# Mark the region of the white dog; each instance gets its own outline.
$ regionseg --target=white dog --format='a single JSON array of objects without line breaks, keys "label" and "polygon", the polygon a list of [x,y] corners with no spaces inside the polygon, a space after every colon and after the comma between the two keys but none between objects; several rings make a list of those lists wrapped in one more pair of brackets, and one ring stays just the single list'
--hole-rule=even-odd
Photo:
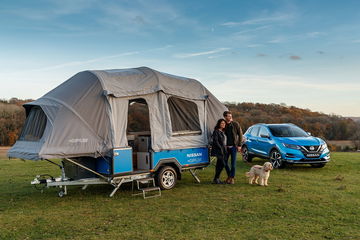
[{"label": "white dog", "polygon": [[[270,175],[270,172],[273,168],[271,163],[269,162],[265,162],[263,166],[257,165],[252,166],[249,172],[246,173],[246,175],[249,179],[249,184],[251,184],[255,183],[260,185],[261,186],[268,186],[268,179]],[[260,179],[260,183],[259,184],[258,179]]]}]

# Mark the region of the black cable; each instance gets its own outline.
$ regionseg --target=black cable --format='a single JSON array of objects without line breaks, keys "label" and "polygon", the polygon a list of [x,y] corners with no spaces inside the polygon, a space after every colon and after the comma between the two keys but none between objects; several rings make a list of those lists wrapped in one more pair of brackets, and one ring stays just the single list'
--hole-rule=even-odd
[{"label": "black cable", "polygon": [[111,166],[110,162],[98,151],[97,151],[99,154],[105,161],[109,166]]},{"label": "black cable", "polygon": [[[40,176],[36,178],[40,181],[40,184],[34,184],[35,189],[42,191],[44,188],[45,190],[47,179],[51,179],[53,182],[55,179],[55,178],[48,174],[41,174],[43,175],[38,175]],[[45,177],[49,177],[50,178],[45,178]],[[42,187],[37,186],[39,185]]]}]

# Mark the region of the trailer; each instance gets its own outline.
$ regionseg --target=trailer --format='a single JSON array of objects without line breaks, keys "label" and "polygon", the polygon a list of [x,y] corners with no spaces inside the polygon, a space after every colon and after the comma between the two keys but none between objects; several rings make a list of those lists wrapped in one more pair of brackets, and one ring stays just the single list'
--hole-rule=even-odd
[{"label": "trailer", "polygon": [[[144,197],[161,196],[161,190],[172,189],[185,171],[189,171],[196,181],[201,182],[196,174],[197,170],[204,168],[210,164],[209,141],[213,127],[222,114],[227,108],[218,100],[197,80],[167,74],[145,67],[139,68],[111,70],[96,70],[80,72],[35,101],[24,105],[27,117],[19,139],[8,152],[8,157],[29,160],[41,160],[56,165],[61,170],[61,176],[56,178],[45,175],[38,175],[31,183],[37,186],[60,188],[59,195],[61,197],[67,194],[67,186],[81,186],[84,190],[90,185],[111,185],[115,188],[110,194],[111,198],[123,184],[131,182],[134,196],[140,194]],[[53,159],[63,159],[58,161]]]}]

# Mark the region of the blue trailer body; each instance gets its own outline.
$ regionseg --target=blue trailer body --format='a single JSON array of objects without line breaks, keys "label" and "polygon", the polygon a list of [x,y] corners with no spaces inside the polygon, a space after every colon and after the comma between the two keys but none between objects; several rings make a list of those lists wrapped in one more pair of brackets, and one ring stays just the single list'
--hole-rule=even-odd
[{"label": "blue trailer body", "polygon": [[133,171],[132,151],[132,148],[125,148],[123,149],[114,149],[113,166],[113,174],[117,174],[131,172]]},{"label": "blue trailer body", "polygon": [[104,174],[117,174],[128,173],[133,171],[132,150],[132,148],[121,148],[117,149],[113,149],[113,158],[98,158],[96,168],[97,166],[97,172]]},{"label": "blue trailer body", "polygon": [[156,168],[160,161],[162,160],[166,160],[173,159],[177,161],[181,167],[185,167],[193,165],[205,164],[209,163],[209,152],[207,147],[203,147],[201,148],[190,148],[186,149],[166,150],[162,151],[153,153],[153,164],[152,168]]},{"label": "blue trailer body", "polygon": [[97,158],[96,161],[96,171],[102,174],[108,175],[112,173],[111,169],[112,159],[110,158]]},{"label": "blue trailer body", "polygon": [[[207,147],[202,147],[198,148],[193,148],[170,150],[165,150],[157,152],[152,153],[150,169],[158,168],[163,160],[168,161],[172,161],[182,168],[186,168],[192,166],[205,165],[209,164],[209,152]],[[133,170],[132,148],[124,148],[120,149],[114,149],[113,154],[113,158],[97,158],[96,171],[100,173],[110,175],[131,173],[134,169]]]}]

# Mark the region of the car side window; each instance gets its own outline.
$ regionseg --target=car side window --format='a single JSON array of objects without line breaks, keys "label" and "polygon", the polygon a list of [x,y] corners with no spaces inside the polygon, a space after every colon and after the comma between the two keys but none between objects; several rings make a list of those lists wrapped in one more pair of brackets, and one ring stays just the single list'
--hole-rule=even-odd
[{"label": "car side window", "polygon": [[249,127],[247,131],[246,130],[245,134],[250,134],[251,136],[251,132],[253,128],[251,127]]},{"label": "car side window", "polygon": [[259,126],[254,126],[256,127],[253,127],[250,134],[253,136],[258,136],[259,128]]},{"label": "car side window", "polygon": [[261,127],[260,131],[258,135],[261,136],[261,135],[265,135],[269,136],[269,132],[268,131],[265,127]]}]

